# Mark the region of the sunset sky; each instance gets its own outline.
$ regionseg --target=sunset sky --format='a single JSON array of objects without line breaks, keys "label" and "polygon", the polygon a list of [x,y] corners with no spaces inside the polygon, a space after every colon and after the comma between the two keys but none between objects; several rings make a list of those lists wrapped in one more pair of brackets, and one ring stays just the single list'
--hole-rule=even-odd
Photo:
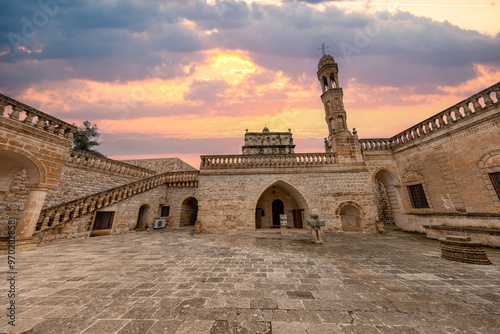
[{"label": "sunset sky", "polygon": [[102,133],[99,151],[114,159],[148,158],[177,156],[198,168],[201,154],[240,154],[245,130],[260,131],[266,124],[272,132],[292,130],[297,152],[322,152],[327,130],[316,72],[322,41],[330,47],[326,50],[339,64],[339,79],[344,95],[348,126],[357,129],[360,138],[389,137],[500,80],[500,1],[465,0],[423,1],[323,1],[319,0],[247,1],[72,0],[12,1],[0,0],[0,92],[68,122],[80,125],[86,120],[96,124]]}]

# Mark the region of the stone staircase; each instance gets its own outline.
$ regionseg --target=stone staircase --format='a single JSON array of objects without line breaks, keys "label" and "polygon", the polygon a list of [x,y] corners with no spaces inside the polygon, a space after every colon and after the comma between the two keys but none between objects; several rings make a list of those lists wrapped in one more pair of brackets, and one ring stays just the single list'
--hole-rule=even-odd
[{"label": "stone staircase", "polygon": [[34,235],[49,229],[56,228],[69,221],[126,199],[149,190],[165,184],[169,187],[174,187],[197,186],[199,171],[182,172],[166,172],[113,188],[54,206],[45,209],[41,211],[35,230]]}]

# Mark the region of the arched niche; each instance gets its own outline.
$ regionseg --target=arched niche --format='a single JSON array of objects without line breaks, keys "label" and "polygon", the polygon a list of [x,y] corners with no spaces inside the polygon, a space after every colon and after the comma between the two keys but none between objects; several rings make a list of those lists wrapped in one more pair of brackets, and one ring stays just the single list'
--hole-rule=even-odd
[{"label": "arched niche", "polygon": [[265,228],[280,227],[275,218],[273,223],[273,201],[275,204],[277,200],[283,202],[283,213],[287,215],[288,227],[301,228],[306,227],[305,221],[309,216],[309,207],[304,197],[299,190],[288,182],[283,180],[279,180],[270,184],[263,189],[254,203],[255,211],[255,228]]}]

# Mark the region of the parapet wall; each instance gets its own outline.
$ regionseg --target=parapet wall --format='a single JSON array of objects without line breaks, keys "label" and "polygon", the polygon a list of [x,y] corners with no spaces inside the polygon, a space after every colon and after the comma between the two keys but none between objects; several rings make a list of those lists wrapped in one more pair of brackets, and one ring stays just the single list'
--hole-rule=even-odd
[{"label": "parapet wall", "polygon": [[472,118],[476,118],[481,115],[499,102],[500,88],[500,82],[489,87],[429,118],[409,128],[390,138],[378,138],[360,139],[359,142],[364,153],[370,153],[375,150],[389,150],[410,145],[417,140],[421,140],[425,138],[434,138],[439,135],[448,131],[452,127],[457,125],[462,126]]},{"label": "parapet wall", "polygon": [[91,170],[71,165],[64,165],[58,187],[50,190],[49,191],[43,208],[49,207],[99,192],[125,184],[139,180],[140,178],[134,177],[127,175],[118,175],[98,169]]},{"label": "parapet wall", "polygon": [[129,176],[136,179],[146,178],[157,174],[156,170],[149,169],[139,165],[135,165],[88,153],[76,150],[71,150],[65,165],[68,165],[82,167],[87,167],[93,170],[100,170],[101,173],[114,174],[128,177]]},{"label": "parapet wall", "polygon": [[[43,208],[46,208],[102,191],[138,180],[139,178],[128,175],[122,175],[101,169],[96,168],[92,169],[68,163],[64,165],[59,181],[58,186],[48,192]],[[28,183],[28,173],[23,169],[14,179],[11,184],[7,193],[3,194],[3,199],[0,197],[0,221],[6,221],[9,219],[19,219],[29,194]],[[0,234],[2,236],[3,228]]]}]

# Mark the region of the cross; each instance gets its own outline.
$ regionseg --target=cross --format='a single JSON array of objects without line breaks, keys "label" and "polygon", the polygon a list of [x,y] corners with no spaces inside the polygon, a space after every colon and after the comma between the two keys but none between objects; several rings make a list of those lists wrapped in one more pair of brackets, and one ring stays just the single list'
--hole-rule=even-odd
[{"label": "cross", "polygon": [[326,46],[325,42],[322,43],[320,48],[317,48],[317,50],[321,50],[323,55],[327,54],[325,53],[325,49],[328,49],[329,47],[330,46]]}]

